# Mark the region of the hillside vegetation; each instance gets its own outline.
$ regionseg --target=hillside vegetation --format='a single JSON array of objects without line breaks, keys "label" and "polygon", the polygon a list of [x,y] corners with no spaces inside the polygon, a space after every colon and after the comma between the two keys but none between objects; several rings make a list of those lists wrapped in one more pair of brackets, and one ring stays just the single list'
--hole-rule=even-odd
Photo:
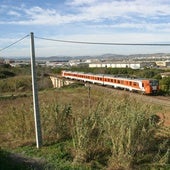
[{"label": "hillside vegetation", "polygon": [[[2,96],[4,93],[9,94],[13,94],[11,95],[18,93],[28,92],[32,90],[32,82],[30,66],[18,67],[16,68],[9,65],[5,65],[2,67],[0,67],[0,92]],[[52,84],[49,78],[48,73],[50,73],[50,71],[48,68],[38,67],[37,70],[37,79],[39,90],[47,89],[52,87]]]},{"label": "hillside vegetation", "polygon": [[23,153],[28,156],[43,158],[46,162],[44,168],[48,169],[49,165],[53,167],[52,169],[81,169],[113,169],[134,169],[142,167],[169,167],[169,149],[170,145],[168,136],[164,137],[158,135],[159,130],[164,126],[158,123],[159,119],[155,114],[161,110],[160,106],[149,105],[141,103],[129,95],[120,95],[119,92],[113,93],[109,91],[94,87],[81,87],[77,88],[70,88],[55,90],[42,91],[39,96],[40,100],[40,108],[42,128],[44,146],[39,151],[35,147],[35,142],[33,110],[32,101],[31,97],[18,98],[2,100],[0,104],[1,109],[0,114],[0,143],[3,150]]},{"label": "hillside vegetation", "polygon": [[[165,72],[169,72],[169,70],[156,69],[152,69],[146,68],[142,70],[136,70],[129,68],[98,68],[78,67],[71,67],[73,68],[68,68],[69,70],[74,71],[80,71],[88,73],[101,74],[109,74],[123,77],[140,78],[146,78],[155,79],[159,80],[160,88],[160,94],[163,95],[170,95],[170,77],[166,77],[162,78],[161,73]],[[11,65],[5,65],[0,67],[0,91],[1,93],[8,92],[6,93],[17,92],[30,91],[32,87],[31,80],[31,72],[29,64],[28,66],[27,66],[15,68],[10,66]],[[62,68],[55,68],[37,66],[37,72],[38,84],[39,90],[47,89],[52,87],[52,84],[49,78],[50,73],[51,74],[61,74],[61,72]]]},{"label": "hillside vegetation", "polygon": [[[133,97],[130,93],[122,95],[119,91],[113,91],[93,86],[70,86],[59,89],[51,89],[51,83],[47,75],[59,71],[56,70],[38,67],[38,81],[40,90],[39,93],[39,100],[43,139],[43,147],[37,150],[35,142],[34,118],[32,97],[31,92],[31,79],[29,67],[25,67],[21,73],[22,68],[5,68],[5,70],[14,73],[0,79],[0,85],[1,92],[0,113],[0,169],[12,169],[12,167],[19,169],[36,169],[37,165],[39,169],[74,170],[87,170],[105,169],[109,170],[128,169],[166,169],[170,168],[170,133],[163,134],[164,127],[163,120],[156,115],[164,112],[166,108],[156,105],[144,103]],[[39,162],[36,165],[32,164],[34,157]],[[20,157],[12,156],[11,153],[18,153]],[[166,132],[170,132],[168,126]],[[15,95],[20,93],[25,95]]]}]

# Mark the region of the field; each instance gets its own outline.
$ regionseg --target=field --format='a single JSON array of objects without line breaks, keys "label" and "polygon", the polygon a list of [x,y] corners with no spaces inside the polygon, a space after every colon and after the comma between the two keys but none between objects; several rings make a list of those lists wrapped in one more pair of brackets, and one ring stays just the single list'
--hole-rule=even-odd
[{"label": "field", "polygon": [[74,86],[60,89],[52,89],[39,92],[39,99],[41,119],[43,139],[43,145],[41,149],[36,149],[32,97],[31,93],[27,93],[16,96],[7,96],[0,99],[0,151],[0,169],[10,169],[17,166],[17,169],[69,169],[105,169],[109,170],[124,169],[166,169],[170,168],[170,130],[166,120],[169,116],[170,112],[170,108],[153,103],[145,102],[139,98],[134,97],[129,93],[122,93],[119,91],[113,91],[93,86],[89,87],[79,86]]}]

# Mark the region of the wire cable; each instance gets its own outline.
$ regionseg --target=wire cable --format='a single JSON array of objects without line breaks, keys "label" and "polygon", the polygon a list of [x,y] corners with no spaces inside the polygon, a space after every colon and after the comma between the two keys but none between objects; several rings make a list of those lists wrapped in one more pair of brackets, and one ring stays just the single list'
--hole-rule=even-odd
[{"label": "wire cable", "polygon": [[[42,37],[34,36],[34,38],[50,41],[53,41],[65,43],[83,44],[99,45],[105,45],[120,46],[170,46],[170,43],[122,43],[112,42],[114,43],[110,42],[92,42],[80,41],[66,40],[56,39],[46,38]],[[0,50],[1,51],[5,50],[14,45],[18,43],[29,36],[30,36],[29,34],[25,36],[11,44],[1,49]]]},{"label": "wire cable", "polygon": [[30,35],[27,35],[25,36],[11,44],[1,49],[0,50],[1,51],[2,51],[9,48],[10,47],[16,44],[29,36]]},{"label": "wire cable", "polygon": [[110,45],[117,46],[115,45],[120,46],[122,45],[123,46],[170,46],[170,43],[117,43],[101,42],[102,43],[98,42],[89,42],[81,41],[65,40],[55,39],[47,38],[39,37],[35,36],[35,38],[44,40],[53,41],[66,43],[70,43],[83,44],[99,45]]}]

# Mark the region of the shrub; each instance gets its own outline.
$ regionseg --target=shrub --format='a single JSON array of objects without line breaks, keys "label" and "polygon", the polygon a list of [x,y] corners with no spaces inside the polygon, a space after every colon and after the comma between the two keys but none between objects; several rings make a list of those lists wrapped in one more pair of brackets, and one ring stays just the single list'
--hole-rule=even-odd
[{"label": "shrub", "polygon": [[100,115],[100,111],[98,111],[98,108],[94,108],[96,109],[89,111],[91,112],[85,112],[82,110],[79,111],[79,113],[75,114],[73,118],[72,125],[72,137],[74,149],[74,162],[75,164],[90,161],[97,159],[100,162],[106,158],[101,158],[101,156],[100,154],[104,155],[104,153],[106,150],[104,147],[104,132],[102,128],[99,126],[103,125],[101,123],[103,117]]},{"label": "shrub", "polygon": [[154,136],[156,132],[156,125],[150,118],[152,112],[150,106],[144,105],[141,104],[134,99],[129,100],[129,96],[126,96],[120,100],[114,100],[116,101],[109,100],[105,101],[105,107],[109,108],[107,112],[106,116],[103,121],[103,126],[105,130],[107,139],[105,140],[109,140],[111,144],[111,150],[112,154],[109,161],[109,167],[113,167],[110,169],[122,168],[127,169],[132,167],[137,161],[138,155],[142,154],[145,155],[145,151],[148,151],[154,141]]},{"label": "shrub", "polygon": [[11,77],[14,77],[15,75],[16,74],[12,72],[7,70],[3,70],[1,71],[0,72],[0,79]]},{"label": "shrub", "polygon": [[32,83],[31,76],[18,76],[16,77],[5,79],[0,80],[0,92],[16,92],[27,91],[32,89]]},{"label": "shrub", "polygon": [[164,79],[163,77],[161,81],[160,79],[160,87],[163,92],[167,94],[170,94],[170,77],[164,77]]},{"label": "shrub", "polygon": [[42,128],[43,135],[45,140],[47,141],[51,141],[52,139],[53,143],[55,141],[65,140],[69,138],[70,138],[70,123],[72,110],[71,105],[59,105],[55,103],[51,104],[49,104],[43,103],[41,107]]}]

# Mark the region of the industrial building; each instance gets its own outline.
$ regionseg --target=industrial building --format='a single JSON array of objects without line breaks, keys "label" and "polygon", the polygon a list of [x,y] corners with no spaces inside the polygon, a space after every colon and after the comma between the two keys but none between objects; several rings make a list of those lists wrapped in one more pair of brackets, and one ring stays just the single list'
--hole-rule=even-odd
[{"label": "industrial building", "polygon": [[108,68],[125,68],[140,69],[146,67],[151,67],[155,66],[155,63],[153,62],[123,62],[119,61],[121,62],[101,62],[93,63],[89,63],[89,67],[92,68],[97,68],[95,67],[101,68],[105,68],[103,67]]},{"label": "industrial building", "polygon": [[160,67],[170,67],[170,61],[155,61],[156,65]]}]

